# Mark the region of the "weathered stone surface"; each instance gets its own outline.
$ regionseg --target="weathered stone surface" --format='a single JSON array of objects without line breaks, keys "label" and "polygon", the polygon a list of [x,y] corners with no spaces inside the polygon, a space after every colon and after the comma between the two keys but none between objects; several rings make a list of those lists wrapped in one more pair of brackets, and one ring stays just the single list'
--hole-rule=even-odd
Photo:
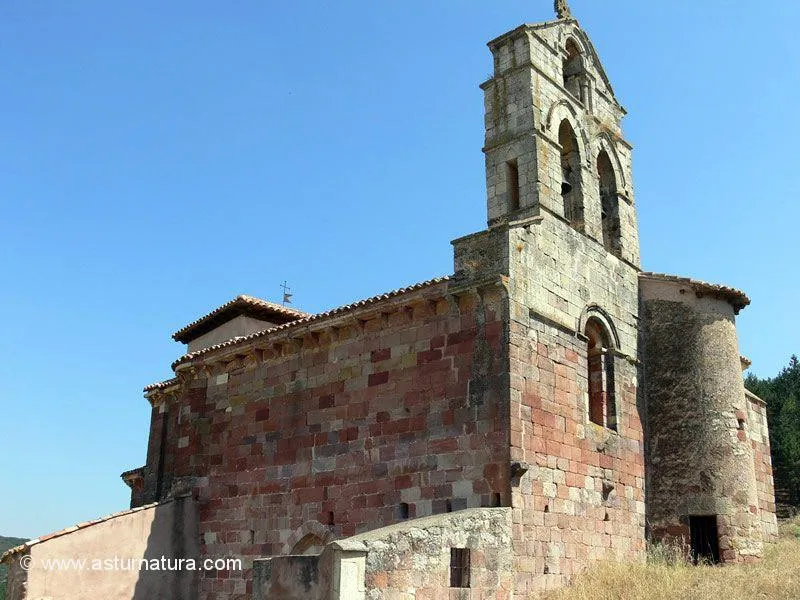
[{"label": "weathered stone surface", "polygon": [[685,283],[645,276],[642,280],[642,316],[644,347],[644,376],[647,407],[648,522],[655,537],[690,539],[689,516],[717,516],[722,559],[728,561],[742,560],[762,554],[764,536],[774,538],[774,499],[770,499],[771,475],[766,475],[764,452],[768,452],[768,437],[764,436],[764,422],[758,402],[747,400],[741,375],[740,356],[735,327],[735,309],[726,299],[702,296]]},{"label": "weathered stone surface", "polygon": [[[243,556],[247,570],[202,580],[206,598],[237,598],[248,593],[249,567],[253,558],[289,554],[310,534],[322,543],[397,522],[400,504],[407,504],[410,518],[470,507],[490,506],[508,495],[508,408],[502,401],[507,382],[502,320],[506,305],[502,286],[472,287],[451,295],[445,282],[320,325],[314,329],[237,348],[237,354],[258,353],[258,360],[223,359],[211,352],[192,362],[192,375],[164,410],[155,410],[151,440],[159,440],[164,421],[168,428],[161,480],[175,489],[179,481],[191,486],[202,505],[201,537],[204,556]],[[149,465],[157,468],[162,451],[154,442]]]},{"label": "weathered stone surface", "polygon": [[[408,598],[443,599],[464,597],[473,600],[501,600],[511,598],[514,582],[512,543],[512,510],[508,508],[483,508],[432,516],[404,522],[333,542],[317,557],[279,557],[254,563],[254,600],[404,600]],[[469,549],[471,563],[469,588],[461,590],[450,588],[451,548]]]}]

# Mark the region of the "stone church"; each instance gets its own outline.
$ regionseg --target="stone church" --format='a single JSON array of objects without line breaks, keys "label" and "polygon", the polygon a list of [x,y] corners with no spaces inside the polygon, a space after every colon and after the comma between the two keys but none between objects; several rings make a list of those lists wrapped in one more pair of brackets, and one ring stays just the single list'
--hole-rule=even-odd
[{"label": "stone church", "polygon": [[[30,542],[3,557],[11,567],[10,600],[41,597],[114,599],[199,598],[203,600],[522,599],[561,585],[600,560],[641,561],[649,540],[682,544],[691,559],[725,563],[756,560],[777,532],[765,404],[744,389],[735,320],[750,301],[741,291],[688,278],[642,272],[632,174],[632,150],[620,127],[625,113],[592,44],[563,1],[557,1],[557,20],[519,27],[491,41],[493,76],[484,83],[487,229],[454,240],[454,273],[319,314],[310,314],[242,295],[179,330],[173,337],[188,348],[173,364],[175,378],[144,388],[152,410],[146,465],[122,475],[132,491],[131,510]],[[36,561],[48,556],[87,552],[86,547],[147,557],[241,558],[241,569],[207,568],[200,572],[115,574],[115,578],[43,574]],[[34,566],[26,573],[15,566],[19,556],[30,556]],[[92,592],[58,595],[79,585]]]}]

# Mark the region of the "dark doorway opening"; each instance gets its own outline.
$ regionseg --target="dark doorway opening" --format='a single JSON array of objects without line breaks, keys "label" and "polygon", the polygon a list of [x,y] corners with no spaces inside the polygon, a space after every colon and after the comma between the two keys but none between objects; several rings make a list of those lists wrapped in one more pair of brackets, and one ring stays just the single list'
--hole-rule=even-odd
[{"label": "dark doorway opening", "polygon": [[716,516],[689,516],[690,525],[692,557],[694,564],[704,563],[713,564],[718,564],[720,560],[718,528]]}]

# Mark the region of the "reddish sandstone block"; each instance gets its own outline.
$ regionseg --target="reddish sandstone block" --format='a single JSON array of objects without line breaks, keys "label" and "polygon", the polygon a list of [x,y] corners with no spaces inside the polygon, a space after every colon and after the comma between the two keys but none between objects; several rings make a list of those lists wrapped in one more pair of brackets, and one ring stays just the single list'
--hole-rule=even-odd
[{"label": "reddish sandstone block", "polygon": [[433,337],[430,341],[430,348],[431,350],[444,348],[446,339],[445,335],[441,334]]},{"label": "reddish sandstone block", "polygon": [[376,350],[372,351],[371,356],[371,362],[375,363],[387,360],[391,357],[391,348],[384,348],[386,349]]},{"label": "reddish sandstone block", "polygon": [[389,379],[389,371],[383,371],[385,372],[376,373],[369,375],[368,380],[368,385],[371,387],[386,384]]},{"label": "reddish sandstone block", "polygon": [[428,451],[432,454],[440,454],[452,452],[458,449],[458,440],[454,438],[445,438],[428,442]]}]

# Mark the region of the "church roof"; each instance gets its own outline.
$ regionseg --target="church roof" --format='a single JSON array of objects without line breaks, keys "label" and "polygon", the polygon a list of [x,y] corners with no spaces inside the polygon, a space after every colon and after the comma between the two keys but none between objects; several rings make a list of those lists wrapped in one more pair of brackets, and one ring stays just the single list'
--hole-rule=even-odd
[{"label": "church roof", "polygon": [[[172,365],[173,369],[180,364],[219,349],[247,342],[265,336],[294,327],[308,324],[334,317],[396,297],[401,295],[437,285],[448,281],[451,279],[445,276],[426,281],[378,295],[324,312],[312,315],[304,313],[303,317],[292,320],[268,329],[245,336],[239,336],[218,344],[193,352],[187,353],[175,361]],[[168,386],[173,380],[169,380],[149,387],[144,390],[149,391],[157,386]]]},{"label": "church roof", "polygon": [[144,387],[144,391],[145,393],[153,391],[167,389],[178,384],[179,380],[176,376],[167,380],[151,384]]},{"label": "church roof", "polygon": [[284,324],[310,315],[301,311],[246,295],[240,295],[177,331],[171,336],[178,342],[187,343],[240,315],[244,315],[278,324]]},{"label": "church roof", "polygon": [[714,284],[694,279],[672,275],[648,272],[640,273],[640,277],[647,279],[678,283],[682,283],[692,288],[698,296],[706,295],[722,299],[728,301],[733,307],[737,313],[751,303],[750,298],[743,292],[737,289],[722,285]]}]

